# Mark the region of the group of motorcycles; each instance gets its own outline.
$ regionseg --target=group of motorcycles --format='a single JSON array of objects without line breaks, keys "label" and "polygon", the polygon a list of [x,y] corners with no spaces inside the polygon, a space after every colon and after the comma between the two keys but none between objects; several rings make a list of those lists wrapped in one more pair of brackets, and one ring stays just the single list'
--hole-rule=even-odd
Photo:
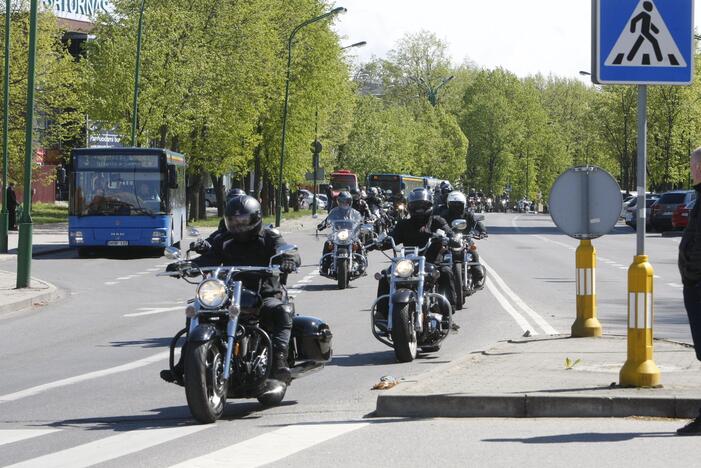
[{"label": "group of motorcycles", "polygon": [[[424,353],[436,352],[454,327],[452,320],[453,311],[462,309],[466,298],[481,288],[473,282],[472,268],[485,268],[475,261],[477,233],[467,232],[467,222],[462,219],[453,220],[451,227],[456,234],[450,243],[445,233],[438,230],[423,247],[398,246],[388,234],[403,212],[400,199],[396,204],[392,201],[370,210],[369,216],[326,220],[329,230],[320,261],[320,274],[336,281],[339,289],[347,289],[349,282],[365,275],[368,267],[368,247],[372,245],[392,245],[391,267],[376,274],[375,279],[389,281],[389,292],[376,298],[371,309],[371,332],[377,340],[393,349],[399,362],[408,362],[416,358],[420,349]],[[189,409],[198,422],[211,423],[222,417],[226,398],[255,398],[265,406],[278,405],[284,398],[288,382],[278,382],[271,377],[273,354],[272,340],[258,316],[263,302],[259,290],[246,288],[242,279],[254,277],[262,281],[271,277],[280,277],[285,285],[286,276],[274,262],[276,257],[296,252],[298,247],[290,244],[280,246],[268,266],[240,266],[198,267],[189,261],[190,251],[196,251],[193,243],[184,258],[178,248],[166,248],[166,256],[176,261],[176,270],[159,274],[178,277],[196,286],[195,296],[186,306],[186,326],[175,335],[170,344],[170,370],[174,373],[177,346],[183,337],[184,386]],[[332,331],[322,319],[295,314],[294,303],[283,287],[284,295],[282,300],[293,319],[288,361],[292,380],[322,368],[332,357]],[[440,269],[446,267],[452,271],[456,295],[452,304],[439,282]],[[441,252],[441,265],[426,261],[426,251],[436,243]],[[378,313],[378,306],[384,302],[387,313]]]}]

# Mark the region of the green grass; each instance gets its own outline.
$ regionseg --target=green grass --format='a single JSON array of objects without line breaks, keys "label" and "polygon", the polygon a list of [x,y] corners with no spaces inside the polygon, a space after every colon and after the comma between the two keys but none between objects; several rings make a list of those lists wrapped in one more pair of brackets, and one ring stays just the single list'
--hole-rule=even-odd
[{"label": "green grass", "polygon": [[62,206],[46,203],[36,203],[32,205],[31,215],[33,224],[43,224],[67,222],[68,216],[68,209],[66,206]]},{"label": "green grass", "polygon": [[[195,227],[217,227],[219,223],[220,218],[216,216],[213,216],[205,220],[199,220],[192,222],[188,223],[188,226]],[[311,210],[301,210],[297,212],[291,210],[287,213],[282,212],[282,220],[288,220],[297,219],[302,217],[311,215]],[[263,217],[263,224],[274,224],[275,219],[274,215]]]}]

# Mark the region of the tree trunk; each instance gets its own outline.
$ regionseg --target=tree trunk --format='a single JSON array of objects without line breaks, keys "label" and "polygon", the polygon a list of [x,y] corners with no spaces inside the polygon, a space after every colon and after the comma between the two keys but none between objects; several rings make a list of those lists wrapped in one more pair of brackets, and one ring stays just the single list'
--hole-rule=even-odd
[{"label": "tree trunk", "polygon": [[263,211],[263,216],[268,216],[271,214],[270,205],[269,193],[268,188],[269,184],[268,177],[264,175],[263,179],[262,184],[263,189],[260,196],[261,204]]},{"label": "tree trunk", "polygon": [[202,183],[202,175],[198,173],[190,175],[189,180],[189,184],[187,188],[188,221],[192,221],[200,219],[200,195]]},{"label": "tree trunk", "polygon": [[225,188],[223,184],[223,176],[215,176],[214,174],[210,174],[211,181],[215,190],[217,206],[217,213],[218,217],[222,217],[224,214],[224,210],[226,201],[225,192]]},{"label": "tree trunk", "polygon": [[290,191],[289,187],[287,183],[283,183],[282,194],[282,201],[283,211],[286,213],[290,212],[289,211],[289,197]]}]

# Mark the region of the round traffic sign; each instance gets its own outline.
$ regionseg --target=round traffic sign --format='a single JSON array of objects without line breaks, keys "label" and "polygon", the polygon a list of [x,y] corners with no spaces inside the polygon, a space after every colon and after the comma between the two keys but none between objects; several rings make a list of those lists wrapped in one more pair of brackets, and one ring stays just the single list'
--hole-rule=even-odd
[{"label": "round traffic sign", "polygon": [[613,229],[619,218],[622,205],[622,197],[619,185],[611,174],[597,166],[583,166],[570,169],[558,177],[550,192],[549,205],[550,214],[557,227],[569,236],[579,239],[593,239],[609,233]]}]

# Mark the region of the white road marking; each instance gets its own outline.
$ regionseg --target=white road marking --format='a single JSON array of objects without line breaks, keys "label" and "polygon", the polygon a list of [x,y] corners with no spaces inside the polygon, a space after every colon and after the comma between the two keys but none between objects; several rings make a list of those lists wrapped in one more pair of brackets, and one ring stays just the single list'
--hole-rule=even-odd
[{"label": "white road marking", "polygon": [[368,426],[370,423],[348,423],[322,424],[308,424],[292,425],[267,433],[200,457],[194,458],[173,466],[173,468],[222,467],[253,468],[272,463],[334,438]]},{"label": "white road marking", "polygon": [[667,283],[667,285],[671,287],[676,288],[682,289],[683,287],[683,285],[682,284],[674,283]]},{"label": "white road marking", "polygon": [[32,438],[41,436],[60,431],[59,429],[11,429],[9,430],[0,430],[0,446]]},{"label": "white road marking", "polygon": [[657,279],[661,279],[661,276],[657,275],[654,275],[654,278]]},{"label": "white road marking", "polygon": [[623,270],[627,270],[629,268],[625,266],[618,266],[619,269]]},{"label": "white road marking", "polygon": [[169,355],[169,351],[164,351],[143,359],[111,368],[95,371],[33,387],[27,389],[4,395],[0,395],[0,404],[21,399],[39,394],[49,390],[78,383],[139,368],[167,359]]},{"label": "white road marking", "polygon": [[148,271],[150,272],[159,271],[162,269],[160,268],[149,268]]},{"label": "white road marking", "polygon": [[111,281],[103,283],[108,286],[115,285],[119,283],[115,281]]},{"label": "white road marking", "polygon": [[514,319],[524,332],[529,331],[531,335],[538,335],[538,332],[528,322],[525,317],[515,310],[513,307],[492,283],[488,277],[485,283],[487,288],[492,294],[506,312]]},{"label": "white road marking", "polygon": [[536,324],[541,327],[546,334],[553,335],[558,333],[545,319],[532,309],[517,295],[513,292],[502,278],[482,259],[482,263],[489,272],[489,276],[493,278],[497,284],[511,299],[520,309],[533,319]]},{"label": "white road marking", "polygon": [[543,236],[537,235],[533,235],[533,237],[537,238],[540,240],[558,245],[572,251],[576,251],[576,248],[567,244],[549,239]]},{"label": "white road marking", "polygon": [[158,314],[166,312],[174,311],[179,310],[184,310],[186,306],[184,305],[179,305],[174,307],[162,308],[143,308],[137,309],[143,311],[141,312],[131,313],[122,315],[125,317],[137,317]]},{"label": "white road marking", "polygon": [[134,277],[132,276],[125,276],[123,277],[119,277],[115,279],[122,281],[123,280],[128,280]]},{"label": "white road marking", "polygon": [[69,467],[74,468],[87,467],[102,463],[189,435],[214,427],[206,425],[195,425],[191,426],[151,429],[145,429],[130,431],[71,448],[52,453],[12,465],[12,468],[38,467],[47,468],[57,467],[55,468]]}]

